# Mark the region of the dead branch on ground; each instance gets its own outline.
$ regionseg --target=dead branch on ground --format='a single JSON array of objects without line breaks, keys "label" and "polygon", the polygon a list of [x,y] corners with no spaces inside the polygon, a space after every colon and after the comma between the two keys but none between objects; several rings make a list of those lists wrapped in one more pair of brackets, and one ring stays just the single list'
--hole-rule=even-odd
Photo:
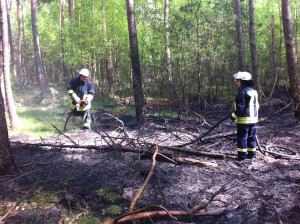
[{"label": "dead branch on ground", "polygon": [[132,212],[138,200],[141,196],[149,182],[154,172],[155,167],[156,163],[156,156],[158,153],[158,147],[156,144],[154,155],[153,153],[152,161],[152,165],[148,175],[145,181],[138,191],[138,192],[132,202],[129,209],[129,212]]},{"label": "dead branch on ground", "polygon": [[[111,152],[116,151],[129,152],[138,154],[142,158],[151,158],[154,154],[150,151],[145,151],[140,148],[136,148],[125,146],[120,145],[108,146],[82,145],[68,145],[46,144],[23,143],[15,142],[11,142],[11,144],[16,144],[29,147],[49,147],[59,149],[69,148],[76,149],[81,148],[89,150],[94,150],[102,152]],[[198,165],[207,166],[211,166],[215,167],[219,164],[213,163],[203,162],[199,160],[188,158],[175,156],[173,153],[169,153],[165,152],[166,153],[160,153],[157,155],[160,161],[178,164]],[[184,153],[192,155],[212,157],[218,159],[224,159],[226,156],[220,153],[214,153],[202,152],[194,150],[187,150],[174,147],[158,146],[166,150],[166,149],[171,151]]]},{"label": "dead branch on ground", "polygon": [[[195,216],[193,217],[200,216],[217,216],[222,215],[227,212],[227,209],[223,209],[219,211],[209,212],[198,212],[208,207],[210,203],[212,203],[217,195],[219,195],[225,188],[225,186],[223,186],[215,193],[214,193],[206,203],[194,206],[193,208],[188,211],[169,210],[166,208],[160,205],[154,205],[148,206],[138,210],[129,212],[118,217],[114,219],[110,219],[103,222],[101,223],[103,224],[124,223],[131,221],[148,218],[155,217],[159,217],[168,216],[173,219],[176,220],[178,219],[175,217],[184,216],[189,216],[187,217]],[[152,211],[146,211],[150,209],[151,209],[160,209],[162,210]]]}]

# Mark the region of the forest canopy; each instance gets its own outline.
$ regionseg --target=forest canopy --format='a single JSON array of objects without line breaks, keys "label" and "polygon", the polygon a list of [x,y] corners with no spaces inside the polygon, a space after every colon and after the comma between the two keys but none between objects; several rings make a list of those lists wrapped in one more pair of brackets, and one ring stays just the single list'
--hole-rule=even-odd
[{"label": "forest canopy", "polygon": [[[135,4],[135,10],[141,69],[143,74],[144,94],[148,97],[168,97],[168,87],[167,60],[165,52],[165,34],[169,32],[169,44],[171,55],[173,81],[178,97],[181,101],[196,98],[203,101],[232,99],[233,89],[232,75],[238,70],[237,59],[236,15],[234,9],[234,1],[230,0],[218,1],[198,0],[194,1],[186,0],[178,0],[170,1],[169,6],[168,27],[165,26],[164,10],[165,2],[161,0],[137,0]],[[76,70],[85,66],[91,70],[95,84],[105,94],[109,94],[109,85],[113,85],[116,94],[122,96],[131,95],[131,67],[129,53],[128,29],[126,15],[126,2],[117,0],[103,1],[86,0],[64,1],[52,0],[54,1],[38,1],[37,8],[37,19],[41,49],[47,82],[54,82],[64,84],[73,76]],[[276,65],[278,73],[276,87],[288,87],[280,2],[276,0],[256,0],[255,4],[256,44],[258,56],[260,79],[265,95],[268,96],[273,87],[275,80],[273,69]],[[31,83],[36,81],[34,76],[35,62],[33,55],[34,48],[32,39],[30,1],[20,1],[23,11],[22,22],[24,53],[24,59],[26,70],[26,77],[23,82]],[[241,8],[243,29],[245,45],[244,50],[246,70],[251,71],[250,47],[248,30],[249,22],[248,1],[241,1]],[[16,9],[16,2],[12,2],[12,8],[11,19],[14,49],[18,53],[18,29]],[[296,42],[299,38],[299,1],[291,1],[291,6]],[[274,15],[275,39],[272,43],[271,26]],[[107,75],[109,71],[113,77],[113,83],[108,83]],[[275,66],[272,61],[273,53],[277,59]],[[274,53],[272,48],[272,44],[276,46]],[[106,66],[110,61],[111,67]]]}]

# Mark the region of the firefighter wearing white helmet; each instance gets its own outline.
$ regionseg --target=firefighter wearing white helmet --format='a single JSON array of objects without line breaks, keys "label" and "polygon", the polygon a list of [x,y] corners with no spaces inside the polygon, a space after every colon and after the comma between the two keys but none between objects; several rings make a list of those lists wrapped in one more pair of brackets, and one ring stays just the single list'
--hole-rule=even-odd
[{"label": "firefighter wearing white helmet", "polygon": [[237,87],[239,91],[235,99],[234,106],[234,110],[231,116],[231,120],[236,121],[237,133],[237,148],[238,160],[251,159],[256,157],[256,125],[258,121],[258,111],[259,107],[257,91],[253,88],[254,84],[253,83],[251,74],[248,72],[239,72],[233,75]]},{"label": "firefighter wearing white helmet", "polygon": [[72,110],[72,113],[76,116],[81,116],[82,118],[83,125],[83,129],[90,129],[91,118],[90,114],[91,102],[93,100],[95,93],[94,87],[93,83],[89,80],[88,79],[89,74],[89,70],[85,68],[79,71],[79,76],[75,78],[72,79],[67,86],[67,90],[70,97],[70,106]]},{"label": "firefighter wearing white helmet", "polygon": [[239,72],[235,74],[232,76],[236,79],[234,80],[238,80],[238,79],[247,81],[248,80],[252,80],[252,77],[250,73],[248,72]]},{"label": "firefighter wearing white helmet", "polygon": [[84,76],[87,77],[89,76],[89,70],[87,69],[81,69],[79,73],[79,74]]}]

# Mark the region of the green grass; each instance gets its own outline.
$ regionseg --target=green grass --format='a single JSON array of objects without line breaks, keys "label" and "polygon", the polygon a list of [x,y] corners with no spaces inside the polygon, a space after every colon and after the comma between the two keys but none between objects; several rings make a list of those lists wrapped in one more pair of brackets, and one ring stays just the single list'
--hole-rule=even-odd
[{"label": "green grass", "polygon": [[65,117],[62,113],[62,111],[55,111],[54,109],[43,107],[38,107],[34,108],[30,107],[23,107],[16,110],[19,118],[19,124],[18,128],[14,130],[10,130],[10,134],[27,133],[34,138],[43,137],[56,133],[56,130],[51,124],[55,125],[58,128],[62,130],[63,125]]},{"label": "green grass", "polygon": [[[67,116],[70,111],[69,103],[68,102],[69,98],[64,86],[57,86],[49,84],[48,87],[48,93],[42,99],[38,86],[28,86],[25,90],[21,90],[17,87],[13,89],[14,98],[17,103],[17,112],[19,120],[19,125],[13,130],[9,128],[9,135],[11,136],[23,134],[29,135],[31,139],[43,138],[57,133],[57,130],[52,125],[52,124],[61,131],[63,131],[65,121]],[[116,97],[114,99],[102,98],[96,96],[93,102],[91,111],[93,112],[98,110],[103,109],[109,113],[114,113],[118,114],[121,113],[135,116],[135,106],[131,105],[123,106],[119,103],[120,98]],[[150,111],[150,115],[160,117],[178,117],[177,113],[164,106],[163,108],[159,108],[160,111]],[[68,123],[68,129],[72,128],[77,128],[78,122],[73,125]],[[51,88],[53,91],[54,87],[57,93],[55,94],[51,94]],[[9,120],[7,116],[7,124]]]}]

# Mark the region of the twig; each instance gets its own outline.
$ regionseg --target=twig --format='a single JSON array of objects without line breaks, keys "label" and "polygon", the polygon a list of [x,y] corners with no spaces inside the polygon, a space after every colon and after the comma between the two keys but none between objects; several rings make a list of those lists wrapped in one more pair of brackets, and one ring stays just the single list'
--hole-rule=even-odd
[{"label": "twig", "polygon": [[218,194],[224,190],[225,186],[224,184],[218,191],[214,193],[208,201],[209,202],[207,202],[204,204],[198,205],[192,208],[189,212],[191,215],[207,207],[214,199]]},{"label": "twig", "polygon": [[180,145],[176,145],[176,147],[181,147],[189,145],[195,143],[200,140],[201,141],[202,141],[202,137],[203,138],[213,130],[221,123],[229,118],[231,116],[226,116],[228,117],[225,117],[218,122],[208,130],[208,131],[197,138],[193,140],[190,142],[185,143]]},{"label": "twig", "polygon": [[73,141],[70,137],[66,135],[55,126],[54,124],[50,123],[57,131],[68,139],[73,143],[76,145],[79,145],[74,141]]},{"label": "twig", "polygon": [[124,132],[126,138],[129,138],[129,135],[126,129],[123,121],[118,118],[111,115],[107,113],[104,113],[107,115],[115,119],[120,123],[121,123],[123,132]]}]

